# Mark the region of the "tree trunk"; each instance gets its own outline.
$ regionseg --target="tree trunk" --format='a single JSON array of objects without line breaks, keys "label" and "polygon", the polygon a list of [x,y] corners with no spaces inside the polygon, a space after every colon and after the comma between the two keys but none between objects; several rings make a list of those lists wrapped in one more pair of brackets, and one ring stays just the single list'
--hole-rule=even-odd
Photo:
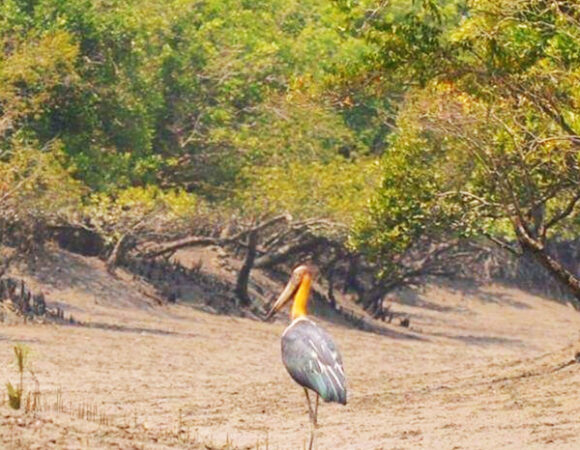
[{"label": "tree trunk", "polygon": [[111,275],[115,275],[115,270],[117,266],[118,262],[122,255],[128,235],[129,234],[124,234],[119,238],[114,247],[106,262],[106,266],[107,270]]},{"label": "tree trunk", "polygon": [[342,293],[345,294],[351,289],[355,291],[359,296],[363,295],[363,288],[359,283],[357,278],[357,274],[359,271],[359,265],[358,256],[353,255],[349,257],[349,263],[347,271],[344,282]]},{"label": "tree trunk", "polygon": [[18,255],[20,253],[16,250],[14,250],[11,254],[5,257],[4,259],[0,260],[0,278],[4,276],[10,265],[15,259]]},{"label": "tree trunk", "polygon": [[373,287],[362,294],[357,301],[357,303],[361,303],[364,310],[373,315],[379,311],[382,311],[383,305],[383,301],[386,295],[393,290],[405,284],[405,280],[402,278],[395,278],[388,281],[379,281],[374,284]]},{"label": "tree trunk", "polygon": [[328,296],[330,303],[331,307],[336,310],[336,299],[334,293],[334,275],[335,269],[333,264],[329,269],[327,277],[328,283]]},{"label": "tree trunk", "polygon": [[249,306],[251,301],[248,292],[248,285],[250,273],[253,267],[256,256],[258,231],[254,230],[248,234],[248,246],[245,260],[238,276],[235,291],[236,295],[244,306]]},{"label": "tree trunk", "polygon": [[577,300],[575,307],[580,306],[580,279],[567,269],[559,262],[548,254],[544,246],[526,236],[519,236],[521,245],[524,251],[532,255],[534,259],[538,262],[558,281],[567,287]]},{"label": "tree trunk", "polygon": [[361,303],[364,310],[368,312],[372,315],[376,310],[377,306],[382,300],[384,296],[390,289],[390,284],[386,285],[380,281],[370,289],[362,294],[359,298],[359,302]]}]

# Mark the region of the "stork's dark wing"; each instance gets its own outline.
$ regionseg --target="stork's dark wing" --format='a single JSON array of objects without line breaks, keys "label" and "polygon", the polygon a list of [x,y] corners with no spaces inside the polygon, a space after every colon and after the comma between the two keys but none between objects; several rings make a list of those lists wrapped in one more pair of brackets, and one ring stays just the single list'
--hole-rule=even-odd
[{"label": "stork's dark wing", "polygon": [[329,334],[313,322],[307,319],[298,319],[286,330],[282,338],[282,358],[285,366],[294,380],[301,385],[317,392],[325,401],[346,404],[346,383],[341,356],[335,344]]}]

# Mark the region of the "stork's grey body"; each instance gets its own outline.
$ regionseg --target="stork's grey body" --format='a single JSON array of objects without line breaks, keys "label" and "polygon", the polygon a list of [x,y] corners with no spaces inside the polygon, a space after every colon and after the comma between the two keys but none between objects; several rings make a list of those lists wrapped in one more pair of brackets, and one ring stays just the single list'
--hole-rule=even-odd
[{"label": "stork's grey body", "polygon": [[282,359],[285,366],[291,376],[298,384],[315,392],[325,401],[346,404],[347,398],[346,384],[341,355],[329,334],[322,328],[306,317],[299,317],[286,329],[282,336]]}]

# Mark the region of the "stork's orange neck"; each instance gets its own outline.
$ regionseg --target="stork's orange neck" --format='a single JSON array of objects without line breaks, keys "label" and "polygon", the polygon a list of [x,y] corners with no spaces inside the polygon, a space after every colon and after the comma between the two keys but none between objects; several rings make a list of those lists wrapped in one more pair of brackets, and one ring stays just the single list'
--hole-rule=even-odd
[{"label": "stork's orange neck", "polygon": [[309,273],[305,273],[302,278],[301,282],[295,295],[291,313],[292,320],[297,319],[296,318],[305,316],[307,313],[307,306],[311,285],[311,276]]}]

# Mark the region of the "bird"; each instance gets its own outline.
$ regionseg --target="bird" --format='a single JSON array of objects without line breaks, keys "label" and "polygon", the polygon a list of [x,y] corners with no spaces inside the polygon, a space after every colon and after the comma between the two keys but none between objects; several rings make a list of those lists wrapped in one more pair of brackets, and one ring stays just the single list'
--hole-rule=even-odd
[{"label": "bird", "polygon": [[[312,429],[317,427],[318,402],[320,396],[326,402],[335,402],[346,405],[347,399],[346,379],[341,355],[335,343],[330,335],[307,315],[307,306],[312,282],[317,273],[316,267],[310,264],[302,264],[294,269],[289,281],[265,318],[270,318],[292,299],[291,322],[282,334],[281,343],[282,362],[294,381],[304,388]],[[313,391],[315,395],[315,407],[312,407],[309,391]],[[311,438],[311,447],[313,437],[312,433]]]}]

